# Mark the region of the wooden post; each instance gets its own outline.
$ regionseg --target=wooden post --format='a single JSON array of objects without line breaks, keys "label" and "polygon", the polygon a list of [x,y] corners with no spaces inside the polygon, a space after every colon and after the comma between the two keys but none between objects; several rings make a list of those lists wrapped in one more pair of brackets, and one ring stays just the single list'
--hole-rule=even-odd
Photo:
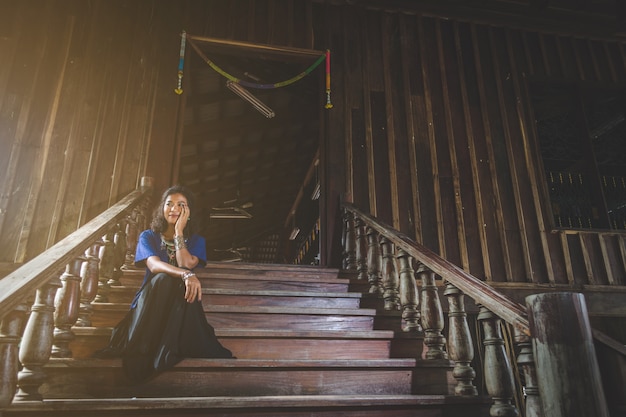
[{"label": "wooden post", "polygon": [[435,273],[420,263],[415,274],[422,280],[421,303],[421,313],[422,325],[424,332],[424,353],[425,359],[431,360],[438,359],[449,359],[445,350],[446,340],[442,333],[444,326],[444,318],[443,311],[436,284]]},{"label": "wooden post", "polygon": [[356,259],[358,275],[358,280],[367,280],[367,238],[365,232],[365,227],[363,222],[360,218],[356,218],[355,221],[356,245]]},{"label": "wooden post", "polygon": [[381,256],[379,240],[379,234],[372,228],[368,226],[366,229],[367,240],[368,244],[367,253],[367,265],[368,281],[370,285],[369,292],[371,294],[376,294],[382,297],[381,280]]},{"label": "wooden post", "polygon": [[396,265],[395,250],[394,244],[384,237],[381,237],[380,241],[380,245],[382,249],[382,281],[384,305],[385,310],[400,310],[400,302],[398,293],[399,285],[399,279]]},{"label": "wooden post", "polygon": [[46,376],[43,368],[50,359],[53,342],[54,322],[54,314],[55,310],[54,303],[57,291],[62,285],[60,279],[56,277],[49,280],[47,284],[37,290],[35,302],[32,306],[31,311],[22,339],[19,350],[19,359],[23,366],[22,370],[18,374],[18,391],[15,397],[15,401],[41,400],[42,396],[39,392],[39,388],[45,380]]},{"label": "wooden post", "polygon": [[92,303],[96,297],[98,291],[99,275],[99,268],[100,258],[98,257],[99,249],[103,242],[98,240],[88,248],[85,254],[86,262],[83,263],[81,271],[82,280],[80,286],[80,304],[79,315],[75,326],[82,327],[91,327],[91,316],[93,309]]},{"label": "wooden post", "polygon": [[465,310],[464,295],[460,290],[451,284],[447,283],[444,295],[448,298],[449,310],[448,353],[450,358],[456,363],[452,374],[458,382],[455,388],[456,395],[465,395],[474,396],[478,395],[477,390],[473,383],[476,373],[471,364],[474,357],[474,352],[471,334],[467,320],[467,314]]},{"label": "wooden post", "polygon": [[67,265],[66,270],[61,277],[62,286],[56,294],[55,303],[54,321],[55,325],[52,350],[52,357],[59,358],[68,358],[73,355],[69,347],[70,342],[75,338],[72,328],[75,324],[78,318],[80,301],[80,290],[81,278],[80,274],[82,263],[87,259],[81,256],[74,259]]},{"label": "wooden post", "polygon": [[19,344],[27,315],[28,307],[24,304],[20,304],[17,308],[5,316],[0,323],[0,409],[6,407],[11,404],[17,387],[18,359]]},{"label": "wooden post", "polygon": [[345,269],[350,270],[357,270],[356,245],[356,237],[355,222],[353,213],[345,209],[345,223],[344,246],[344,251],[345,257],[344,261],[345,265]]},{"label": "wooden post", "polygon": [[417,286],[414,271],[412,265],[412,258],[403,250],[399,248],[398,259],[399,263],[400,291],[400,299],[402,311],[402,330],[406,332],[415,331],[422,331],[420,320],[419,299]]},{"label": "wooden post", "polygon": [[525,408],[524,417],[544,417],[540,401],[539,392],[537,385],[537,375],[533,351],[531,338],[515,328],[515,340],[519,350],[517,361],[519,367],[522,371],[524,378]]},{"label": "wooden post", "polygon": [[609,417],[608,410],[604,394],[585,302],[583,294],[574,293],[546,293],[527,296],[526,303],[529,314],[529,321],[535,356],[538,384],[544,415],[552,417]]},{"label": "wooden post", "polygon": [[492,397],[494,402],[490,408],[490,417],[519,417],[519,412],[513,403],[514,392],[515,388],[512,367],[505,350],[501,327],[501,319],[485,307],[480,305],[477,319],[482,325],[483,332],[484,358],[484,374],[485,384],[488,394]]},{"label": "wooden post", "polygon": [[102,237],[102,245],[100,246],[99,255],[100,260],[98,292],[95,301],[102,303],[107,303],[110,290],[109,281],[113,276],[114,266],[114,251],[115,253],[114,245],[114,231],[110,231]]}]

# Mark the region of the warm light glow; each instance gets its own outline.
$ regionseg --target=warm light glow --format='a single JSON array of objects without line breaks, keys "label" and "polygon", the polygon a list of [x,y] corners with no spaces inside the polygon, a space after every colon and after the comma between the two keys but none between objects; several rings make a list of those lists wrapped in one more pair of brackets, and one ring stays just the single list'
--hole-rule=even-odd
[{"label": "warm light glow", "polygon": [[227,81],[227,87],[232,91],[242,98],[250,103],[256,109],[267,118],[273,118],[275,115],[274,111],[262,102],[243,87],[237,83],[231,81]]}]

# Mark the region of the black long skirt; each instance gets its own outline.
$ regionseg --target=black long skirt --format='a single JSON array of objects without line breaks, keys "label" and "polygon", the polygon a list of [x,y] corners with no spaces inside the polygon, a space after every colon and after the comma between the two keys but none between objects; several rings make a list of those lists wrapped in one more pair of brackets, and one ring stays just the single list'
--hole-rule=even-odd
[{"label": "black long skirt", "polygon": [[131,381],[140,382],[174,366],[184,358],[233,358],[231,351],[222,346],[217,339],[213,328],[207,321],[200,300],[189,304],[184,298],[185,286],[183,281],[172,277],[164,273],[158,273],[149,279],[140,291],[135,308],[131,309],[120,323],[115,327],[108,347],[96,353],[95,356],[100,358],[121,357],[125,374]]}]

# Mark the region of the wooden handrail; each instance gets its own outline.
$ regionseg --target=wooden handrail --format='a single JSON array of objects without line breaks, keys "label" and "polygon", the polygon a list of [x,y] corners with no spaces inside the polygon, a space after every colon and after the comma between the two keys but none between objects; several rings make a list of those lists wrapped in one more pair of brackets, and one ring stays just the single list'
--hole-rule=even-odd
[{"label": "wooden handrail", "polygon": [[97,239],[101,237],[113,224],[122,218],[142,201],[143,197],[150,192],[151,188],[147,186],[132,192],[120,201],[86,224],[31,260],[0,280],[0,320],[25,300],[33,295],[36,289],[41,287],[56,274],[60,274],[71,260],[84,254],[85,250]]},{"label": "wooden handrail", "polygon": [[475,300],[476,303],[482,305],[507,322],[511,324],[526,335],[530,334],[528,318],[524,306],[516,302],[454,264],[441,257],[426,247],[414,241],[407,236],[360,210],[350,203],[344,202],[343,206],[366,223],[370,227],[382,236],[386,238],[437,274]]}]

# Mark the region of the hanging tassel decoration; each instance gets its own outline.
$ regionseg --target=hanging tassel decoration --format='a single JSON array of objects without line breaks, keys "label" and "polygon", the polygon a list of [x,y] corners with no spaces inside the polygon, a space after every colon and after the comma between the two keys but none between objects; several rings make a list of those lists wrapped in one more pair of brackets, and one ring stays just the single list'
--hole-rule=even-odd
[{"label": "hanging tassel decoration", "polygon": [[325,108],[330,110],[333,106],[331,102],[330,93],[331,93],[330,84],[330,50],[326,50],[326,101]]},{"label": "hanging tassel decoration", "polygon": [[184,61],[186,42],[186,33],[187,32],[183,31],[181,37],[181,42],[179,62],[178,70],[177,74],[178,78],[178,84],[176,89],[174,90],[176,94],[180,95],[183,93],[182,84],[183,73]]}]

